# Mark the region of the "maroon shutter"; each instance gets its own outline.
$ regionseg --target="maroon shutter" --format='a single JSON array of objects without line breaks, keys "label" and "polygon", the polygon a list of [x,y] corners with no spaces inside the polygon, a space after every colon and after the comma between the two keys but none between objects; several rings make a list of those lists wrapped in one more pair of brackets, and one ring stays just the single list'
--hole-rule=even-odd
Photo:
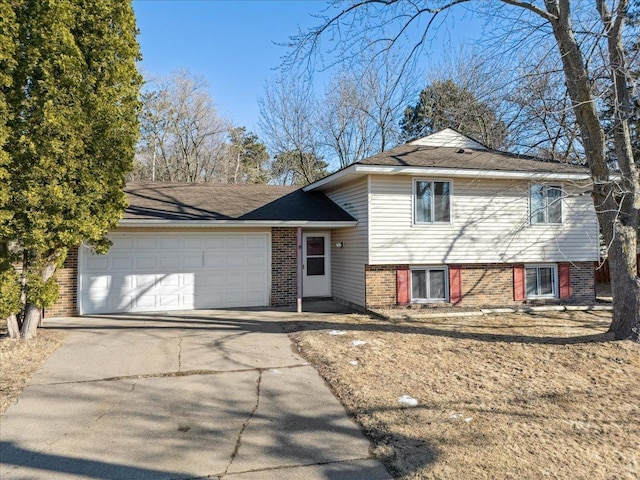
[{"label": "maroon shutter", "polygon": [[559,294],[561,299],[565,299],[570,298],[571,294],[570,283],[570,263],[561,263],[558,265],[559,287]]},{"label": "maroon shutter", "polygon": [[409,280],[409,268],[405,266],[398,268],[396,272],[397,276],[397,301],[398,305],[407,305],[410,303]]},{"label": "maroon shutter", "polygon": [[462,299],[461,282],[461,266],[449,266],[449,295],[450,303],[455,304],[459,303]]},{"label": "maroon shutter", "polygon": [[513,285],[514,287],[514,301],[522,301],[526,299],[525,284],[525,269],[524,265],[515,265],[513,271],[514,281]]}]

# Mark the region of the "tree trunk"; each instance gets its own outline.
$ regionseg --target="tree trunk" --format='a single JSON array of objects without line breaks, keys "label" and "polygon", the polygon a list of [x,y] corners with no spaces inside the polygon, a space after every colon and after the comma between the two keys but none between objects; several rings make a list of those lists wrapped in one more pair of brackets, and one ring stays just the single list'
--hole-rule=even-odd
[{"label": "tree trunk", "polygon": [[30,339],[36,336],[38,326],[40,322],[41,318],[41,309],[33,304],[29,303],[25,305],[24,316],[24,320],[22,325],[21,334],[22,339]]},{"label": "tree trunk", "polygon": [[20,339],[20,329],[17,317],[15,314],[11,314],[7,319],[7,323],[8,333],[9,337],[13,339]]},{"label": "tree trunk", "polygon": [[611,270],[614,273],[611,278],[611,283],[614,307],[612,323],[609,329],[614,335],[615,339],[630,339],[640,343],[640,280],[637,274],[637,236],[635,231],[628,227],[618,226],[618,235],[614,238],[608,254]]}]

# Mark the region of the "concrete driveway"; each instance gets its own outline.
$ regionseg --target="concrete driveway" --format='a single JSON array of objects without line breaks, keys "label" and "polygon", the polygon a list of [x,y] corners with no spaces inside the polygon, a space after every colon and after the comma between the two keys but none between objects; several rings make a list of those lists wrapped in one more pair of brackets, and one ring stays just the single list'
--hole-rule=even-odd
[{"label": "concrete driveway", "polygon": [[15,405],[11,406],[0,421],[0,479],[190,479],[194,478],[257,479],[390,479],[388,472],[370,456],[369,445],[314,369],[295,353],[279,322],[297,314],[282,312],[229,311],[224,310],[166,315],[90,317],[52,320],[47,325],[67,332],[63,345],[49,358]]}]

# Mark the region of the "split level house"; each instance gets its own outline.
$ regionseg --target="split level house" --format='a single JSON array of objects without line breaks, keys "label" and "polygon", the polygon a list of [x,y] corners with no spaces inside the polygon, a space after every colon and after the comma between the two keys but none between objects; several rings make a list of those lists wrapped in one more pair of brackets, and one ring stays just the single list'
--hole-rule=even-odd
[{"label": "split level house", "polygon": [[263,185],[235,185],[132,183],[125,188],[129,206],[117,229],[108,235],[114,244],[106,255],[96,255],[84,247],[72,252],[58,275],[62,293],[57,304],[46,310],[46,316],[242,307],[293,306],[306,297],[328,297],[361,309],[408,306],[509,306],[534,303],[594,303],[594,265],[599,253],[598,225],[590,194],[589,174],[585,167],[494,151],[450,128],[357,162],[303,188]]}]

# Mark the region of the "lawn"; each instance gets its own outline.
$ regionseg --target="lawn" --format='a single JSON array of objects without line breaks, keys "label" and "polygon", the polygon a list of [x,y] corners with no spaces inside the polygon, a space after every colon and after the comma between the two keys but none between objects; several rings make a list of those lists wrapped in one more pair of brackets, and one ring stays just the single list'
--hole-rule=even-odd
[{"label": "lawn", "polygon": [[22,391],[28,384],[33,374],[38,370],[40,366],[60,344],[63,334],[57,331],[40,328],[36,337],[29,341],[9,339],[7,335],[6,323],[4,319],[0,324],[0,417],[15,402]]},{"label": "lawn", "polygon": [[610,312],[590,312],[550,312],[534,314],[512,314],[463,318],[378,320],[362,315],[332,316],[288,324],[290,334],[302,355],[314,364],[353,417],[374,443],[373,452],[398,479],[535,479],[546,478],[599,479],[640,479],[640,346],[629,342],[610,342],[605,334],[610,318]]}]

